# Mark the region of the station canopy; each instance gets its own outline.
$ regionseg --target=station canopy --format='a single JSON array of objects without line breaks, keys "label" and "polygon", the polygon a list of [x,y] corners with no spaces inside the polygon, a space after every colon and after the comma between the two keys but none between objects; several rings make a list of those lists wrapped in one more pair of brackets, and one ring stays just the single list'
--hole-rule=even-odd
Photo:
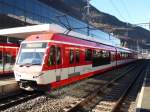
[{"label": "station canopy", "polygon": [[0,29],[0,36],[16,37],[17,38],[24,39],[29,36],[34,34],[45,33],[51,32],[52,33],[61,33],[66,32],[64,31],[66,30],[58,25],[54,24],[43,24],[41,25],[34,25],[30,26],[18,27],[12,28]]},{"label": "station canopy", "polygon": [[[29,36],[34,34],[49,33],[61,33],[65,34],[68,32],[68,28],[67,30],[66,28],[59,26],[61,25],[53,24],[43,24],[39,25],[35,25],[29,26],[20,27],[10,28],[4,29],[0,29],[0,36],[4,36],[13,37],[17,38],[24,39]],[[78,38],[86,39],[87,40],[92,40],[93,42],[93,38],[89,36],[76,32],[72,31],[69,31],[70,32],[66,35],[75,36]]]},{"label": "station canopy", "polygon": [[[34,34],[49,33],[61,33],[76,37],[77,38],[79,38],[92,41],[98,42],[109,45],[115,46],[119,46],[120,44],[120,40],[112,36],[107,33],[105,33],[101,31],[100,36],[100,37],[97,36],[96,38],[95,36],[93,37],[83,34],[79,33],[71,30],[71,31],[59,25],[55,24],[42,24],[40,25],[36,25],[20,27],[10,28],[4,29],[0,29],[0,36],[7,36],[11,38],[12,37],[23,39],[24,39],[29,36]],[[106,39],[107,36],[107,41]],[[110,40],[111,37],[111,42]]]}]

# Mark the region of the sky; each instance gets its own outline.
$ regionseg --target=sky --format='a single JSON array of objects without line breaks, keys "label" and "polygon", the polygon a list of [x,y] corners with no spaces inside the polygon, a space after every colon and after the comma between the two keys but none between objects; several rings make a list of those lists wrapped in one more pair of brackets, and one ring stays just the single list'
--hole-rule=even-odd
[{"label": "sky", "polygon": [[[118,18],[119,20],[133,24],[145,23],[149,23],[150,21],[150,0],[90,0],[90,3],[99,10],[106,13],[110,14]],[[148,25],[139,24],[141,25],[138,25],[146,28],[148,28]]]}]

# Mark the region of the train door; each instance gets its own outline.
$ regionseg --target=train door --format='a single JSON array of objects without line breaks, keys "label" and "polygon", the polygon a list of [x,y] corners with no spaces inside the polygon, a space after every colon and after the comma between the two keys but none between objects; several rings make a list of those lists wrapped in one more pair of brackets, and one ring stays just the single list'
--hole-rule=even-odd
[{"label": "train door", "polygon": [[116,55],[114,51],[111,51],[110,54],[111,57],[110,58],[112,66],[115,67],[116,66],[116,62],[115,55]]},{"label": "train door", "polygon": [[48,63],[49,66],[51,70],[50,69],[51,81],[57,80],[55,81],[60,81],[61,79],[62,64],[61,54],[62,56],[61,51],[61,47],[56,45],[51,45],[50,48],[49,56]]},{"label": "train door", "polygon": [[4,69],[3,65],[4,67],[3,62],[3,46],[0,46],[0,74],[3,74]]},{"label": "train door", "polygon": [[61,46],[56,46],[55,48],[55,52],[56,66],[55,72],[56,76],[56,81],[60,81],[61,79],[62,65],[62,50]]},{"label": "train door", "polygon": [[75,51],[75,73],[76,77],[78,74],[79,76],[81,71],[80,60],[80,51],[81,50],[77,49]]},{"label": "train door", "polygon": [[3,56],[4,60],[3,62],[4,64],[4,71],[5,73],[9,73],[13,72],[13,67],[15,62],[15,58],[16,54],[15,54],[17,49],[14,47],[5,47],[4,50],[3,54],[4,58]]},{"label": "train door", "polygon": [[9,64],[10,60],[10,56],[11,57],[8,53],[9,50],[10,52],[10,48],[8,48],[4,47],[3,50],[3,67],[4,73],[9,73],[11,69],[10,62]]},{"label": "train door", "polygon": [[75,55],[74,48],[71,48],[69,51],[69,61],[68,74],[68,78],[70,78],[74,76],[75,70]]},{"label": "train door", "polygon": [[115,57],[114,55],[115,59],[116,66],[117,68],[117,54],[118,52],[116,47],[115,50]]},{"label": "train door", "polygon": [[121,63],[121,52],[119,50],[117,53],[117,65],[118,67]]}]

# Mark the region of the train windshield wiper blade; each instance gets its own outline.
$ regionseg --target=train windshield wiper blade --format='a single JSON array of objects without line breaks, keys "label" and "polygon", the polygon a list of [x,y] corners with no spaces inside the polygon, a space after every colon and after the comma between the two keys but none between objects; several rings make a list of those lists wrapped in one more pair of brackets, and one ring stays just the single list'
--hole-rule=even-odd
[{"label": "train windshield wiper blade", "polygon": [[21,64],[20,67],[27,66],[31,66],[33,64],[31,63],[23,63],[25,64]]}]

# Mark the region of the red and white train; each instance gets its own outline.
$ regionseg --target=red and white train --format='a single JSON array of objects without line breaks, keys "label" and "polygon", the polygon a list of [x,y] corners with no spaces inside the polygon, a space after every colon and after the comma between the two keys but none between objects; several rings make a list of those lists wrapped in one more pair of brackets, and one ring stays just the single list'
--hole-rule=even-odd
[{"label": "red and white train", "polygon": [[16,56],[19,48],[19,45],[15,44],[7,43],[0,43],[0,76],[8,74],[13,74],[13,67],[15,63]]},{"label": "red and white train", "polygon": [[16,81],[19,83],[20,87],[26,90],[45,89],[51,89],[66,85],[94,75],[95,74],[101,73],[105,71],[110,70],[116,67],[133,61],[137,59],[137,53],[134,51],[129,49],[103,44],[97,41],[87,40],[89,39],[82,38],[82,35],[74,32],[74,33],[66,35],[62,33],[52,32],[57,28],[53,28],[51,32],[32,35],[26,38],[21,44],[19,52],[16,61],[14,69],[15,77]]}]

